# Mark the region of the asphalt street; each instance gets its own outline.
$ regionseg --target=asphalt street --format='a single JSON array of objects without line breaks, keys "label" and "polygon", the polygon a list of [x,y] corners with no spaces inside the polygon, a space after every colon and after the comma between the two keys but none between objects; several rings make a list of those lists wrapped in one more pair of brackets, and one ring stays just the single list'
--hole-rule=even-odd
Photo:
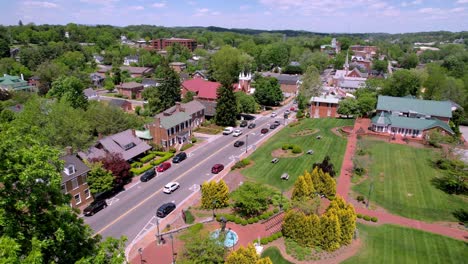
[{"label": "asphalt street", "polygon": [[[156,177],[147,182],[139,182],[114,197],[108,201],[108,207],[90,217],[84,217],[85,222],[90,225],[93,230],[105,237],[114,237],[127,236],[127,244],[133,241],[136,237],[154,217],[158,206],[168,202],[174,202],[177,206],[192,193],[199,190],[199,185],[213,177],[211,170],[213,165],[219,163],[226,166],[237,159],[245,151],[247,146],[250,153],[256,148],[256,144],[264,137],[268,137],[271,132],[264,134],[259,133],[261,129],[267,127],[277,119],[281,124],[276,130],[284,128],[284,120],[283,115],[284,111],[292,106],[291,102],[277,111],[277,117],[263,116],[257,117],[254,121],[256,125],[255,129],[242,128],[243,134],[237,138],[231,135],[221,136],[193,151],[187,150],[188,158],[181,163],[173,164],[171,168],[164,172],[158,173]],[[171,194],[162,193],[163,186],[172,181],[180,182],[180,188]],[[247,144],[237,148],[232,145],[238,140],[246,141],[248,135]]]}]

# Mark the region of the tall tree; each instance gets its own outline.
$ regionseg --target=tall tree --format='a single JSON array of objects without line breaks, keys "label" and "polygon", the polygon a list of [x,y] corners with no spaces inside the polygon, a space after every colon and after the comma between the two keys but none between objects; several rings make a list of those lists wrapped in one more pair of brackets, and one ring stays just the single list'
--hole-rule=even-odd
[{"label": "tall tree", "polygon": [[114,178],[111,172],[104,169],[100,163],[94,163],[92,164],[88,164],[91,166],[91,170],[87,175],[87,182],[93,195],[95,194],[104,192],[112,190],[114,186]]},{"label": "tall tree", "polygon": [[311,195],[311,191],[310,187],[307,183],[304,177],[305,176],[300,175],[294,184],[292,196],[293,201],[294,200],[303,200],[309,198]]},{"label": "tall tree", "polygon": [[250,182],[246,182],[237,189],[231,193],[231,198],[233,202],[233,208],[241,214],[247,216],[254,216],[258,215],[267,209],[270,201],[271,191],[270,189],[264,186]]},{"label": "tall tree", "polygon": [[232,89],[230,85],[225,87],[224,85],[217,89],[217,103],[216,108],[215,121],[217,125],[226,126],[235,126],[236,122],[236,118],[238,113],[237,103],[236,98]]},{"label": "tall tree", "polygon": [[411,95],[415,96],[418,95],[421,84],[421,80],[415,72],[406,69],[402,69],[397,71],[386,81],[383,89],[382,90],[382,94],[391,96],[402,97],[407,95]]},{"label": "tall tree", "polygon": [[226,260],[225,264],[268,264],[268,263],[272,264],[272,263],[269,257],[264,258],[260,258],[256,251],[255,247],[251,244],[250,243],[245,247],[241,246],[236,250],[229,254]]},{"label": "tall tree", "polygon": [[214,79],[219,82],[226,87],[230,87],[236,80],[239,73],[241,69],[239,63],[239,59],[242,53],[237,49],[230,46],[224,46],[211,57],[210,64],[210,70],[212,73]]},{"label": "tall tree", "polygon": [[337,113],[341,115],[345,115],[348,119],[350,115],[351,116],[359,114],[359,108],[357,100],[353,98],[345,98],[345,99],[340,101],[339,103],[339,107],[338,108]]},{"label": "tall tree", "polygon": [[162,98],[157,87],[148,87],[142,92],[142,96],[147,102],[144,106],[145,110],[149,112],[150,116],[158,113],[164,111],[163,105]]},{"label": "tall tree", "polygon": [[447,83],[446,74],[445,76],[444,69],[439,65],[434,63],[426,64],[426,70],[428,74],[428,78],[426,80],[423,84],[425,88],[423,95],[424,99],[431,100],[440,100],[442,96],[443,89],[446,87]]},{"label": "tall tree", "polygon": [[347,203],[338,195],[330,204],[327,210],[326,214],[330,215],[331,214],[335,214],[338,218],[340,225],[341,236],[340,239],[340,243],[346,245],[351,243],[356,227],[356,214],[353,205]]},{"label": "tall tree", "polygon": [[9,43],[5,40],[7,39],[0,38],[0,58],[9,57],[10,57],[10,50]]},{"label": "tall tree", "polygon": [[48,92],[51,87],[52,82],[60,76],[65,75],[69,72],[69,68],[62,63],[59,62],[43,61],[37,68],[34,74],[39,77],[40,82],[39,83],[39,94],[44,96]]},{"label": "tall tree", "polygon": [[84,94],[83,89],[84,87],[81,81],[77,78],[72,76],[70,77],[66,77],[62,76],[53,82],[51,90],[49,90],[48,95],[54,97],[58,98],[59,100],[63,100],[69,103],[72,107],[76,108],[87,109],[88,102]]},{"label": "tall tree", "polygon": [[97,162],[102,164],[103,168],[109,171],[111,171],[114,177],[114,186],[119,187],[131,180],[130,168],[131,168],[128,162],[121,157],[123,156],[119,153],[108,153],[106,156],[97,158],[90,159],[89,161],[93,163]]},{"label": "tall tree", "polygon": [[334,251],[340,247],[340,242],[341,232],[338,217],[333,214],[328,215],[323,215],[320,220],[321,231],[322,237],[322,248],[328,251]]},{"label": "tall tree", "polygon": [[184,264],[190,264],[194,263],[198,264],[207,263],[224,263],[225,250],[223,242],[216,239],[212,238],[209,232],[200,229],[199,226],[196,225],[191,228],[189,228],[187,232],[181,236],[181,240],[184,241],[184,249],[177,262]]},{"label": "tall tree", "polygon": [[254,96],[256,100],[260,105],[273,106],[277,106],[283,99],[283,95],[281,90],[280,85],[277,79],[272,77],[260,77],[256,79],[256,84],[255,89]]},{"label": "tall tree", "polygon": [[161,106],[163,110],[167,109],[175,105],[176,102],[181,102],[180,86],[181,88],[180,78],[178,74],[168,66],[165,66],[163,70],[164,76],[160,84],[157,88],[158,93],[160,97],[161,102]]},{"label": "tall tree", "polygon": [[225,181],[221,179],[221,180],[218,181],[216,185],[216,193],[215,198],[217,202],[217,205],[220,209],[229,205],[229,189]]},{"label": "tall tree", "polygon": [[236,92],[235,94],[238,110],[239,113],[256,113],[258,106],[257,102],[256,102],[254,97],[243,92]]},{"label": "tall tree", "polygon": [[304,96],[307,101],[309,101],[311,97],[319,95],[321,91],[322,87],[322,83],[321,81],[319,72],[316,67],[312,65],[308,67],[304,75],[303,74],[302,82],[300,85],[299,90],[300,94]]}]

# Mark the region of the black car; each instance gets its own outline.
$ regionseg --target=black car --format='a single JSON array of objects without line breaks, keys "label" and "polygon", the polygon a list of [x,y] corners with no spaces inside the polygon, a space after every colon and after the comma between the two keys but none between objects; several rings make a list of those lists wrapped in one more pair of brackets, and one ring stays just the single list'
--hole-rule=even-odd
[{"label": "black car", "polygon": [[274,125],[275,123],[277,127],[278,126],[280,125],[280,121],[276,120],[275,122],[274,120]]},{"label": "black car", "polygon": [[150,180],[156,176],[156,172],[154,168],[151,168],[151,169],[145,172],[140,178],[141,182],[146,182]]},{"label": "black car", "polygon": [[161,205],[157,210],[156,215],[156,216],[162,218],[166,217],[167,215],[173,211],[176,207],[177,206],[173,203],[172,202]]},{"label": "black car", "polygon": [[270,129],[275,129],[277,126],[278,125],[274,123],[270,125]]},{"label": "black car", "polygon": [[176,154],[172,160],[173,163],[178,163],[186,159],[187,157],[186,153],[185,152],[181,152],[177,154],[177,156]]},{"label": "black car", "polygon": [[256,127],[256,124],[254,123],[250,123],[248,126],[249,129],[252,129]]},{"label": "black car", "polygon": [[83,210],[84,215],[87,216],[91,216],[93,215],[104,208],[108,207],[107,206],[107,204],[105,200],[99,200],[93,202]]},{"label": "black car", "polygon": [[237,141],[234,143],[234,147],[240,147],[244,145],[244,141]]},{"label": "black car", "polygon": [[248,123],[246,120],[242,120],[240,124],[240,127],[245,127],[249,124]]}]

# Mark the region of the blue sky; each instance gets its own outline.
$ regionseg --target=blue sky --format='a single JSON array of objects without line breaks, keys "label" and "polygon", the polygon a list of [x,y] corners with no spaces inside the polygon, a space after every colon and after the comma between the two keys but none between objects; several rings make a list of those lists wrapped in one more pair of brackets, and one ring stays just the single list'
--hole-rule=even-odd
[{"label": "blue sky", "polygon": [[6,25],[17,24],[20,19],[25,23],[33,22],[37,24],[66,24],[70,22],[84,24],[108,24],[122,26],[134,24],[147,24],[163,26],[217,26],[230,28],[285,29],[305,30],[317,32],[385,32],[392,33],[441,30],[458,31],[468,30],[468,0],[406,0],[402,1],[390,0],[253,0],[249,1],[241,0],[114,0],[0,0],[0,8],[4,11],[0,19],[0,24]]}]

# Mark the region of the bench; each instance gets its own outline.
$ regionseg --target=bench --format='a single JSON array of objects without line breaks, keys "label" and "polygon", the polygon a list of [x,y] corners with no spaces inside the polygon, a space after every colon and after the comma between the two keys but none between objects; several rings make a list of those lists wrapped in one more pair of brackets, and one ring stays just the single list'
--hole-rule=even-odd
[{"label": "bench", "polygon": [[283,180],[288,180],[289,179],[289,175],[287,173],[283,173],[280,178]]},{"label": "bench", "polygon": [[313,150],[308,150],[307,153],[308,154],[312,155],[314,152]]},{"label": "bench", "polygon": [[275,164],[279,162],[279,159],[277,158],[275,158],[271,160],[272,161],[270,162]]}]

